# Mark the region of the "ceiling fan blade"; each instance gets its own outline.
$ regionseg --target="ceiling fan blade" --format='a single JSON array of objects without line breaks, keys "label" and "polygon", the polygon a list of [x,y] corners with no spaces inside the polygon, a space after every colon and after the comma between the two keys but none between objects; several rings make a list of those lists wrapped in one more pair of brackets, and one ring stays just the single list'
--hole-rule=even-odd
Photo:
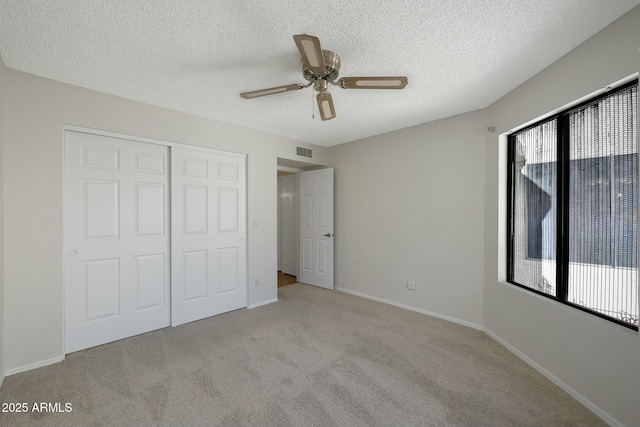
[{"label": "ceiling fan blade", "polygon": [[298,84],[292,84],[288,85],[270,88],[248,92],[242,93],[241,92],[240,96],[245,99],[250,99],[263,96],[279,93],[301,89],[305,86]]},{"label": "ceiling fan blade", "polygon": [[345,89],[403,89],[408,83],[407,76],[388,76],[386,77],[347,77],[339,79],[337,83],[338,86]]},{"label": "ceiling fan blade", "polygon": [[323,121],[332,119],[336,117],[334,106],[332,99],[331,93],[327,91],[318,94],[316,98],[317,98],[318,105],[320,114]]},{"label": "ceiling fan blade", "polygon": [[326,72],[323,52],[318,37],[303,34],[301,35],[294,35],[293,38],[300,53],[302,58],[302,61],[306,68],[317,74],[323,74]]}]

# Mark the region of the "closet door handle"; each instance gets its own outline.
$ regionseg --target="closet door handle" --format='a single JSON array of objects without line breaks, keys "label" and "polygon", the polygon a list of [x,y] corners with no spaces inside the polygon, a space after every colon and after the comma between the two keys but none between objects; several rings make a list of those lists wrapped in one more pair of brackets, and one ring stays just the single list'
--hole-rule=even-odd
[{"label": "closet door handle", "polygon": [[323,236],[325,237],[333,237],[333,234],[332,233],[328,233]]}]

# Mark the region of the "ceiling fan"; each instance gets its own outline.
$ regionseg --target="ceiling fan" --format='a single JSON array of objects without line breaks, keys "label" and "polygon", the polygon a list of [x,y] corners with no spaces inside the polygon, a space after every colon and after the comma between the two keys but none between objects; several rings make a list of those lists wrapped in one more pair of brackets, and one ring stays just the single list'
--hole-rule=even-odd
[{"label": "ceiling fan", "polygon": [[309,82],[305,84],[293,84],[242,93],[240,95],[243,99],[248,99],[306,88],[312,85],[318,93],[316,97],[321,118],[323,121],[333,119],[336,115],[331,95],[327,88],[329,84],[345,89],[402,89],[409,83],[406,76],[366,77],[345,77],[338,79],[340,64],[340,58],[336,53],[322,49],[318,37],[303,34],[292,36],[301,55],[303,77]]}]

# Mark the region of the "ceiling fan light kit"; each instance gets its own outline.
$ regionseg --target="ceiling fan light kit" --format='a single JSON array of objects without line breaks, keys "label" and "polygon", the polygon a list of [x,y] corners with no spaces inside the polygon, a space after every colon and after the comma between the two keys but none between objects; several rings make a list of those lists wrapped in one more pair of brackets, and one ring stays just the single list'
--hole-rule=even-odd
[{"label": "ceiling fan light kit", "polygon": [[403,89],[408,83],[407,76],[361,77],[346,77],[338,79],[340,64],[340,57],[334,52],[322,49],[318,37],[303,34],[292,36],[301,56],[303,78],[309,82],[305,84],[292,84],[248,92],[241,93],[240,96],[245,99],[250,99],[262,96],[302,89],[313,85],[318,94],[316,97],[322,121],[334,119],[336,115],[331,94],[327,89],[329,84],[345,89]]}]

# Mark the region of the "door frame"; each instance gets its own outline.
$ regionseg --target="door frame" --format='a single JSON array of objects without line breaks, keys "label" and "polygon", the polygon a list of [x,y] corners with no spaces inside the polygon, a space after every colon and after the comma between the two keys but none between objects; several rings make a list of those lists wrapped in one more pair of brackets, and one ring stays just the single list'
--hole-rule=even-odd
[{"label": "door frame", "polygon": [[[290,172],[297,175],[301,172],[313,171],[313,170],[330,168],[330,166],[316,163],[309,163],[298,160],[294,160],[281,157],[277,157],[277,171]],[[298,249],[298,268],[297,277],[299,277],[300,267],[301,263],[300,256],[300,252]],[[300,208],[300,199],[299,195],[300,189],[298,186],[298,212]],[[278,177],[276,171],[275,181],[276,179],[276,197],[278,197],[277,188],[277,183]],[[277,257],[276,259],[276,274],[279,270]],[[276,216],[278,222],[279,220],[278,216],[279,214],[278,209],[276,205]],[[334,272],[334,290],[335,288],[335,270]],[[334,204],[335,202],[335,187],[334,189]],[[335,252],[334,254],[334,264],[335,262]],[[335,229],[335,223],[334,225],[334,231]]]},{"label": "door frame", "polygon": [[[64,260],[64,256],[68,253],[67,228],[65,206],[64,201],[66,197],[66,189],[64,184],[65,170],[65,132],[70,131],[95,135],[122,139],[132,141],[164,146],[169,147],[169,163],[171,160],[171,147],[181,148],[198,151],[213,153],[242,158],[247,162],[248,158],[247,154],[239,153],[205,147],[197,146],[145,137],[120,133],[73,125],[66,124],[62,126],[61,138],[62,148],[62,216],[63,220],[62,229],[62,255]],[[62,304],[62,317],[63,359],[67,353],[66,320],[67,274],[64,261],[62,265],[62,283],[63,287]],[[248,285],[249,269],[249,240],[247,235],[245,249],[246,264],[245,269],[245,277],[246,297],[245,308],[249,306],[249,293],[250,289]],[[245,169],[245,181],[247,189],[245,196],[245,202],[248,207],[248,166]],[[167,212],[167,219],[169,227],[169,235],[171,232],[171,211]],[[246,209],[244,221],[248,232],[248,209]],[[171,277],[169,276],[170,295],[172,291],[171,282]],[[169,183],[171,178],[169,175]]]}]

